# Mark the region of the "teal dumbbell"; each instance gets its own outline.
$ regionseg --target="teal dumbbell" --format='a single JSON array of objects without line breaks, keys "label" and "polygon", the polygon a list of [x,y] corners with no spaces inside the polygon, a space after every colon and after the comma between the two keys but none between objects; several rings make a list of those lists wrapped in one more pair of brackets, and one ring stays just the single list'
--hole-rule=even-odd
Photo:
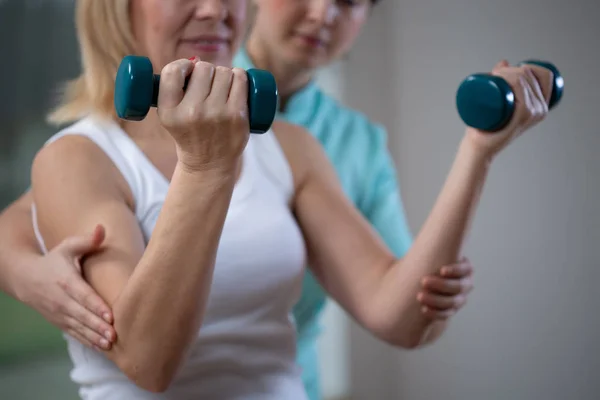
[{"label": "teal dumbbell", "polygon": [[[515,96],[510,86],[503,78],[489,74],[473,74],[465,78],[459,87],[456,96],[456,105],[460,117],[466,125],[483,131],[492,132],[498,131],[505,127],[511,120],[515,107]],[[537,60],[527,60],[519,64],[534,64],[551,70],[554,76],[553,86],[549,104],[550,109],[554,108],[560,101],[563,95],[564,83],[563,77],[555,66],[551,63]]]},{"label": "teal dumbbell", "polygon": [[[122,60],[117,72],[115,84],[114,103],[116,111],[118,117],[126,120],[139,121],[144,119],[149,111],[150,107],[156,107],[158,98],[160,75],[154,74],[152,64],[147,57],[128,55]],[[260,134],[269,130],[275,118],[278,100],[278,91],[274,77],[270,72],[258,69],[250,69],[246,71],[248,76],[248,103],[250,132]],[[188,87],[186,79],[184,90]]]}]

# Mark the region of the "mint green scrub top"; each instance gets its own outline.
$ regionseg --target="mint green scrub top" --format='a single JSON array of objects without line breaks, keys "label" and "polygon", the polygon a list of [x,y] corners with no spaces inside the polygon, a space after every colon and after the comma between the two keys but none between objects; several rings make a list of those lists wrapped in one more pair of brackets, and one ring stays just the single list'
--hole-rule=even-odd
[{"label": "mint green scrub top", "polygon": [[[412,236],[405,215],[394,163],[387,146],[387,134],[384,127],[369,120],[364,114],[346,107],[322,91],[315,83],[312,82],[289,99],[286,109],[278,113],[276,118],[304,127],[320,142],[338,174],[345,193],[376,230],[397,258],[403,256],[412,244]],[[317,348],[317,339],[321,330],[320,319],[328,296],[308,268],[304,277],[301,297],[293,310],[298,333],[297,340],[297,361],[302,369],[302,377],[310,400],[321,400],[321,394]],[[254,67],[245,50],[241,48],[234,60],[234,66],[246,69]]]}]

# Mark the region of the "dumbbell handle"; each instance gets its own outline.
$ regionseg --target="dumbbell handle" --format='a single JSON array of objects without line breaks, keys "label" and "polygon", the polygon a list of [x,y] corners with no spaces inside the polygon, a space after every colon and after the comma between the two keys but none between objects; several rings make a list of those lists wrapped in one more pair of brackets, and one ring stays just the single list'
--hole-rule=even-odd
[{"label": "dumbbell handle", "polygon": [[[160,85],[160,75],[158,74],[153,74],[152,87],[153,87],[152,92],[152,97],[150,105],[152,107],[157,107],[158,103],[158,97]],[[187,86],[189,81],[189,77],[188,76],[185,80],[184,87],[183,86],[184,93],[187,89]]]},{"label": "dumbbell handle", "polygon": [[[483,131],[494,132],[503,129],[511,120],[515,107],[515,95],[509,84],[501,77],[483,73],[469,75],[459,86],[456,96],[456,105],[460,117],[466,125]],[[552,63],[536,60],[527,60],[519,64],[534,64],[548,69],[553,72],[553,86],[549,104],[550,109],[554,108],[560,101],[563,95],[564,83],[562,76],[556,67]]]},{"label": "dumbbell handle", "polygon": [[[116,112],[118,117],[126,120],[139,121],[145,118],[150,108],[157,106],[160,83],[160,75],[152,73],[152,65],[149,58],[129,55],[123,59],[117,73],[115,84],[115,93],[114,100]],[[256,69],[246,71],[248,78],[248,105],[250,133],[264,133],[269,130],[274,119],[277,109],[278,91],[274,77],[267,71]],[[183,89],[186,90],[189,80],[189,76],[185,81]]]},{"label": "dumbbell handle", "polygon": [[[158,97],[160,85],[160,75],[158,74],[153,74],[153,79],[152,83],[153,87],[152,92],[151,107],[157,107],[158,103]],[[184,93],[187,89],[187,85],[188,87],[190,77],[189,76],[185,78],[183,89]],[[249,107],[251,102],[249,99]]]}]

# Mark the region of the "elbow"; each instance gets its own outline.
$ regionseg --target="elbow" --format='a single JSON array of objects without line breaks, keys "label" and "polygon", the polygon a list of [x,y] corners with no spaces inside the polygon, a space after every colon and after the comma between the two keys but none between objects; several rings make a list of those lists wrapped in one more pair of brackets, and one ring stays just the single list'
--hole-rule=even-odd
[{"label": "elbow", "polygon": [[431,342],[428,338],[430,337],[431,325],[423,323],[420,321],[402,319],[399,321],[394,321],[388,318],[381,318],[377,319],[372,319],[369,323],[367,327],[377,338],[394,347],[406,350],[412,350],[424,347]]},{"label": "elbow", "polygon": [[441,334],[440,330],[435,323],[430,323],[426,324],[422,323],[416,323],[416,326],[407,326],[407,329],[397,329],[390,333],[386,337],[386,342],[393,346],[407,350],[421,349],[433,344],[437,341]]},{"label": "elbow", "polygon": [[[151,393],[164,393],[170,389],[186,357],[187,349],[187,342],[176,335],[155,331],[155,335],[148,337],[147,330],[148,323],[142,323],[130,314],[125,313],[119,303],[120,299],[113,302],[113,308],[117,340],[107,354],[129,381],[141,389]],[[132,321],[139,322],[133,325]],[[166,342],[170,344],[160,344]],[[157,338],[166,338],[161,340]]]},{"label": "elbow", "polygon": [[408,332],[404,332],[407,330],[395,330],[392,332],[387,332],[378,336],[384,341],[388,344],[394,347],[406,350],[414,350],[422,347],[425,345],[422,334]]},{"label": "elbow", "polygon": [[144,390],[154,393],[158,394],[165,393],[170,386],[172,381],[168,379],[164,379],[160,381],[151,382],[147,382],[145,385],[141,386]]},{"label": "elbow", "polygon": [[149,392],[158,394],[166,392],[170,387],[172,382],[172,378],[165,374],[159,374],[152,375],[148,375],[144,378],[138,377],[137,381],[134,381],[137,386]]},{"label": "elbow", "polygon": [[413,350],[422,348],[426,346],[429,342],[427,342],[424,333],[419,333],[417,334],[407,335],[407,337],[397,343],[395,345],[406,350]]},{"label": "elbow", "polygon": [[[170,387],[176,374],[178,363],[167,359],[162,359],[159,357],[136,357],[132,355],[122,355],[116,359],[116,363],[123,373],[138,387],[146,391],[154,393],[165,393]],[[154,356],[157,354],[151,354]]]}]

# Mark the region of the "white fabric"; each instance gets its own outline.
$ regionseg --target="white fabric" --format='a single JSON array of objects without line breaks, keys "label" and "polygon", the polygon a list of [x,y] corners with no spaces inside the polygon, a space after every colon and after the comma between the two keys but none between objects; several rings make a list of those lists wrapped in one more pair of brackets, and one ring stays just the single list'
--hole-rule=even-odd
[{"label": "white fabric", "polygon": [[[244,152],[242,173],[235,187],[218,250],[212,286],[202,327],[185,363],[167,392],[160,394],[146,392],[135,385],[108,359],[65,334],[69,352],[74,365],[70,378],[80,386],[80,397],[91,400],[186,399],[247,400],[306,399],[299,370],[295,363],[295,331],[291,309],[299,297],[306,255],[303,238],[289,207],[294,186],[290,168],[273,131],[260,135],[252,135]],[[170,184],[133,141],[117,124],[86,118],[54,135],[49,142],[67,135],[81,135],[87,137],[103,150],[119,170],[129,185],[135,201],[135,215],[147,241],[150,237]],[[43,241],[34,218],[35,229],[42,247]]]}]

